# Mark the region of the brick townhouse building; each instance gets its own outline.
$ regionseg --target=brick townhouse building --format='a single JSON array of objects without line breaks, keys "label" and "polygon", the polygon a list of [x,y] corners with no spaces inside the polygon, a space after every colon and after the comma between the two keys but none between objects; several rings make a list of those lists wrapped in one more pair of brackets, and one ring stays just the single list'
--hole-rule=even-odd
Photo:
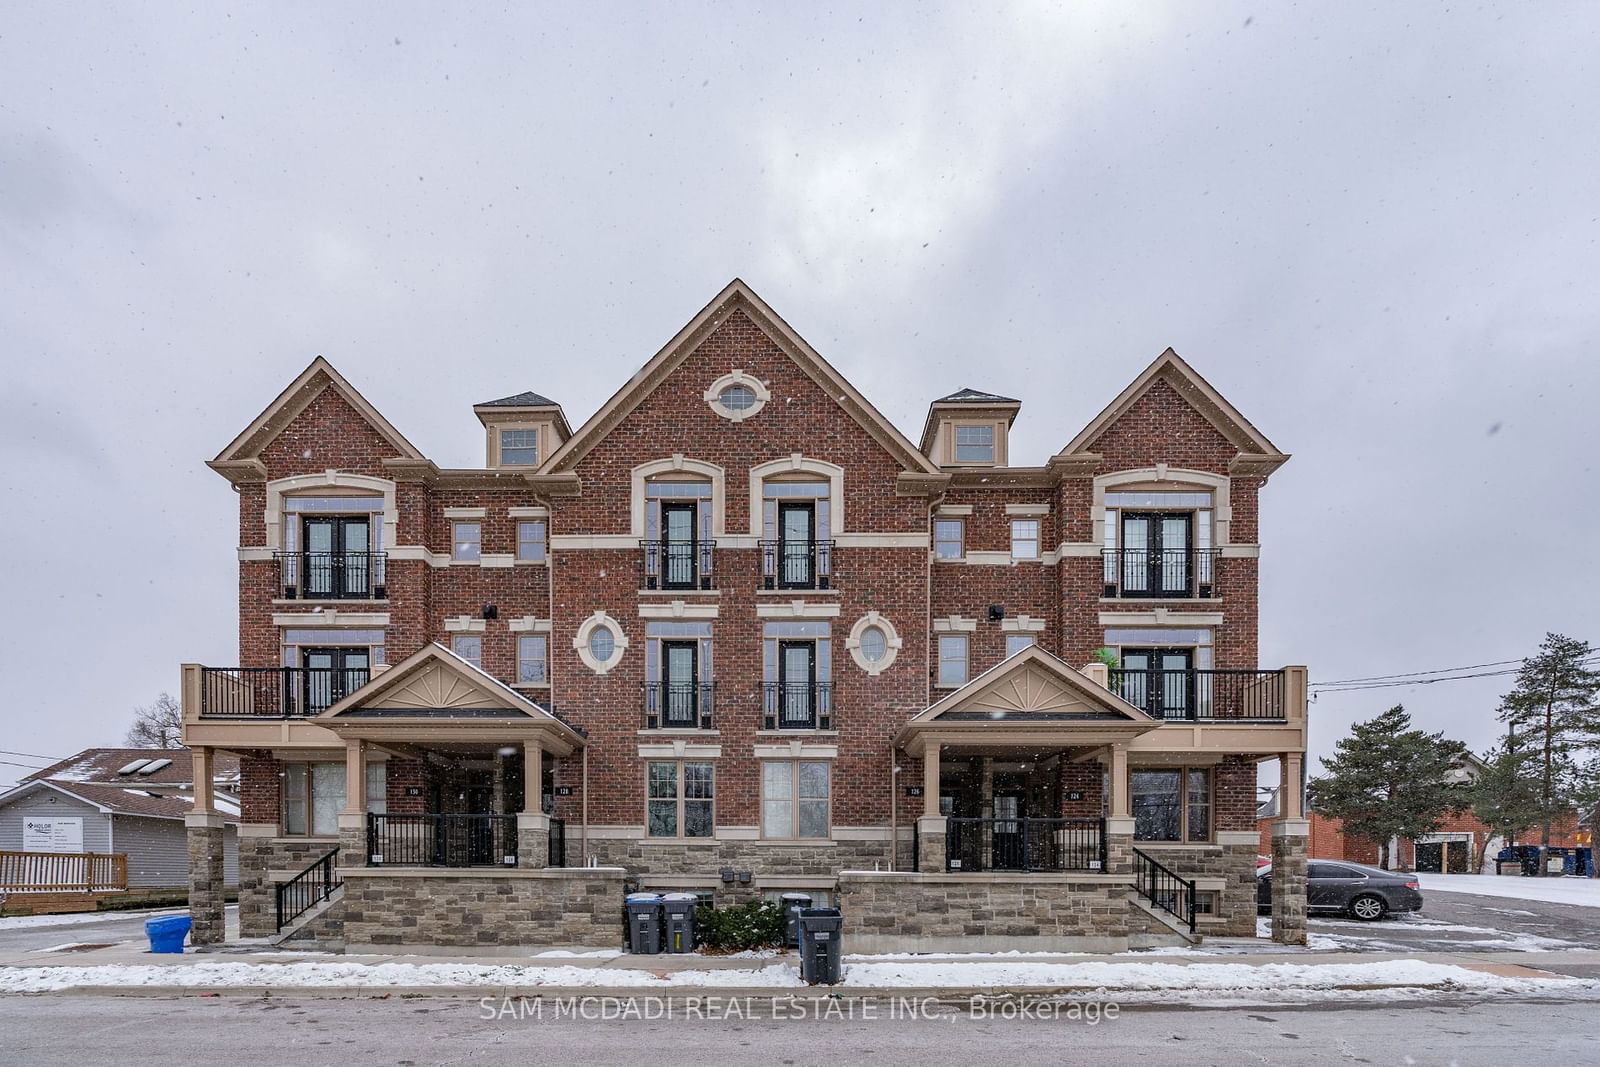
[{"label": "brick townhouse building", "polygon": [[[1007,441],[1020,401],[967,388],[932,402],[919,442],[904,436],[744,283],[734,280],[576,430],[555,400],[527,391],[473,407],[485,430],[485,466],[446,470],[430,461],[325,360],[318,358],[210,463],[239,496],[239,664],[183,666],[185,737],[199,768],[225,751],[240,759],[240,926],[243,937],[313,937],[354,945],[433,944],[515,947],[620,943],[622,894],[633,887],[696,892],[713,905],[798,890],[843,908],[852,948],[1111,947],[1255,932],[1256,765],[1273,759],[1297,799],[1306,740],[1305,668],[1258,665],[1258,493],[1286,457],[1174,352],[1164,352],[1042,466],[1012,465]],[[219,831],[202,795],[189,822],[195,940],[222,938]],[[1274,936],[1303,940],[1304,821],[1293,802],[1275,824]]]}]

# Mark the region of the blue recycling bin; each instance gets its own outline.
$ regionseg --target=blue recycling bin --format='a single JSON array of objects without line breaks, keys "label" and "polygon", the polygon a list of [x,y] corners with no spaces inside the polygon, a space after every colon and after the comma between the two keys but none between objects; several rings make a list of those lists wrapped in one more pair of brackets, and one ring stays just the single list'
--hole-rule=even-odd
[{"label": "blue recycling bin", "polygon": [[182,915],[148,919],[144,925],[152,953],[182,953],[184,942],[191,929],[192,921],[190,916]]}]

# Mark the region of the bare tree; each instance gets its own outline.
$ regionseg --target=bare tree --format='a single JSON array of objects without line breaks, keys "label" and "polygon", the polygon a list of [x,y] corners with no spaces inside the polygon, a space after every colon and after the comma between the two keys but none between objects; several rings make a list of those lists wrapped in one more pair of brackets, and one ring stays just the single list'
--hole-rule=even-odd
[{"label": "bare tree", "polygon": [[181,707],[169,693],[163,692],[149,705],[135,708],[134,721],[126,735],[126,742],[130,747],[159,749],[182,748],[182,724]]}]

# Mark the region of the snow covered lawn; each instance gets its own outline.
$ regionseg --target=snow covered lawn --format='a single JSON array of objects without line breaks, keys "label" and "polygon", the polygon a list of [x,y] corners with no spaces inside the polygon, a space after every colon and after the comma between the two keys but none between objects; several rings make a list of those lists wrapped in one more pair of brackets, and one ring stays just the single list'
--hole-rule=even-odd
[{"label": "snow covered lawn", "polygon": [[[1072,990],[1136,1000],[1163,999],[1192,1000],[1195,995],[1292,1000],[1359,992],[1404,990],[1600,996],[1600,984],[1576,979],[1507,976],[1446,964],[1401,959],[1354,964],[1124,963],[1053,963],[1000,959],[968,962],[854,962],[846,965],[844,989],[855,992],[917,988],[965,991]],[[0,968],[0,993],[43,993],[79,987],[217,989],[381,989],[412,987],[479,989],[573,988],[662,995],[698,988],[769,990],[802,988],[795,966],[785,963],[752,968],[672,972],[664,976],[629,968],[432,963],[384,963],[318,962],[259,964],[225,962],[162,966],[128,965]]]},{"label": "snow covered lawn", "polygon": [[1424,894],[1431,891],[1464,893],[1506,898],[1579,905],[1600,908],[1600,880],[1574,877],[1532,877],[1485,875],[1447,875],[1420,873],[1416,875]]},{"label": "snow covered lawn", "polygon": [[0,930],[33,928],[124,920],[145,919],[158,916],[188,913],[186,908],[167,909],[112,911],[54,914],[0,918]]}]

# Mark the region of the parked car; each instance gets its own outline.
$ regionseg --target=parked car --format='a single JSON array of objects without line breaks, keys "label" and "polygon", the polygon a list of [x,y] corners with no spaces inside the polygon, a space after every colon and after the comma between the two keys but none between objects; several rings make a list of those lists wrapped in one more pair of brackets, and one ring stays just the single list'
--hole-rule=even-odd
[{"label": "parked car", "polygon": [[[1407,912],[1421,910],[1423,900],[1415,874],[1394,872],[1355,863],[1309,860],[1307,867],[1307,896],[1308,912],[1338,912],[1363,921],[1377,920],[1392,912]],[[1270,864],[1257,871],[1258,912],[1269,915],[1271,908],[1271,869]]]}]

